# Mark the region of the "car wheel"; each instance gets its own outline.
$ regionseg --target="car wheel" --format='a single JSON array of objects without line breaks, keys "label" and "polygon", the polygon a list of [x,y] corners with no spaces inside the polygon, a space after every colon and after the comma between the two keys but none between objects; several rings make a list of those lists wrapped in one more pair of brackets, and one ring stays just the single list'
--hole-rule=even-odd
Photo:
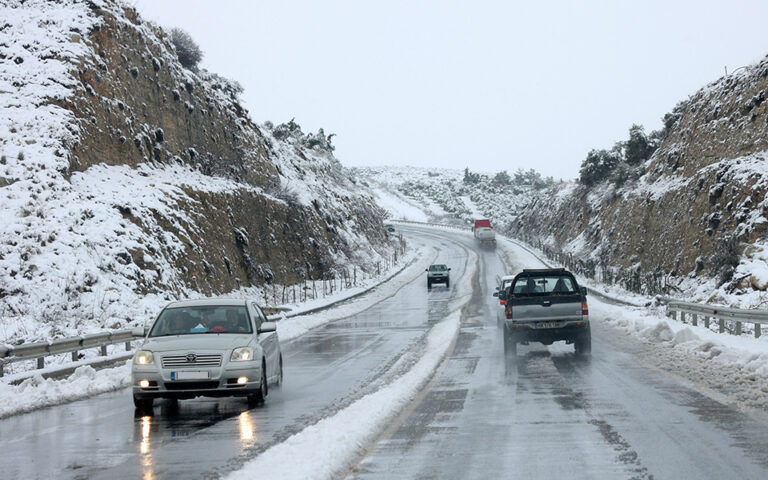
[{"label": "car wheel", "polygon": [[428,281],[427,283],[427,287],[428,291],[431,290],[432,285],[431,282]]},{"label": "car wheel", "polygon": [[259,391],[252,395],[248,395],[247,399],[248,401],[248,405],[252,407],[255,406],[261,406],[265,403],[265,399],[268,393],[265,364],[262,362],[262,373],[260,382]]},{"label": "car wheel", "polygon": [[283,361],[282,354],[280,354],[279,359],[279,365],[278,363],[279,369],[277,382],[276,384],[278,388],[281,388],[283,383]]},{"label": "car wheel", "polygon": [[576,339],[574,343],[575,353],[579,355],[587,355],[591,354],[591,334],[592,333],[588,332],[580,335]]},{"label": "car wheel", "polygon": [[448,280],[446,280],[446,288],[450,288],[450,281]]},{"label": "car wheel", "polygon": [[134,405],[136,409],[142,412],[148,412],[152,410],[153,406],[153,398],[147,398],[139,397],[134,394],[133,399]]},{"label": "car wheel", "polygon": [[509,331],[505,324],[503,331],[504,349],[505,355],[512,356],[517,356],[517,342],[513,335]]}]

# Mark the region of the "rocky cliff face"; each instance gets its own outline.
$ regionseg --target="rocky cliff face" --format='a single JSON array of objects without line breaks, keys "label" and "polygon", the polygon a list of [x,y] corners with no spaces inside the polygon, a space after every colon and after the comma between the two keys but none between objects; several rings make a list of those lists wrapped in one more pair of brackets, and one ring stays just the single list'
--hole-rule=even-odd
[{"label": "rocky cliff face", "polygon": [[135,11],[111,0],[9,1],[3,6],[0,24],[0,106],[5,113],[0,123],[0,210],[7,221],[0,229],[0,309],[8,342],[35,323],[49,325],[50,334],[79,332],[86,328],[123,326],[155,308],[158,302],[176,297],[228,293],[243,287],[332,275],[336,267],[352,263],[365,270],[390,252],[379,209],[341,167],[324,135],[304,135],[296,124],[274,127],[255,126],[237,100],[237,85],[212,73],[186,71],[179,63],[168,35],[161,28],[143,21]]},{"label": "rocky cliff face", "polygon": [[[722,286],[723,291],[739,293],[765,289],[767,282],[763,258],[766,233],[768,203],[765,198],[768,179],[767,157],[768,145],[768,58],[759,63],[722,78],[700,90],[683,103],[683,113],[660,147],[645,165],[644,174],[638,182],[619,188],[606,182],[590,189],[575,185],[563,192],[551,191],[539,196],[508,228],[512,234],[534,243],[540,242],[548,248],[573,255],[574,263],[599,276],[623,275],[634,278],[635,288],[654,291],[691,285],[712,279],[715,287]],[[708,300],[710,296],[703,290],[697,296]]]}]

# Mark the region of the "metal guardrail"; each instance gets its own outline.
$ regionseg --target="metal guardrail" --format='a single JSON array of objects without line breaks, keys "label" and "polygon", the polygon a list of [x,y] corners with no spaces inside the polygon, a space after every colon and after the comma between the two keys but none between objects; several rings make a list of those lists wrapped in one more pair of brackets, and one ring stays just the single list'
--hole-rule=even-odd
[{"label": "metal guardrail", "polygon": [[667,313],[669,317],[677,320],[677,313],[680,313],[680,321],[684,323],[686,314],[691,315],[691,325],[698,325],[699,317],[703,317],[705,327],[709,328],[711,319],[718,319],[719,333],[726,333],[725,322],[730,321],[735,322],[735,327],[732,333],[736,335],[741,335],[742,331],[742,323],[754,323],[754,337],[758,339],[761,335],[761,324],[768,324],[768,311],[764,310],[748,310],[686,302],[681,301],[668,297],[657,297],[659,301],[667,306]]},{"label": "metal guardrail", "polygon": [[73,362],[78,360],[79,350],[94,348],[101,348],[100,356],[107,356],[107,346],[124,342],[126,351],[131,351],[131,343],[135,337],[130,329],[100,333],[88,334],[80,336],[58,339],[48,342],[41,342],[25,344],[13,347],[0,347],[0,377],[4,376],[4,368],[6,364],[27,360],[37,359],[37,369],[45,368],[45,357],[54,355],[70,353]]}]

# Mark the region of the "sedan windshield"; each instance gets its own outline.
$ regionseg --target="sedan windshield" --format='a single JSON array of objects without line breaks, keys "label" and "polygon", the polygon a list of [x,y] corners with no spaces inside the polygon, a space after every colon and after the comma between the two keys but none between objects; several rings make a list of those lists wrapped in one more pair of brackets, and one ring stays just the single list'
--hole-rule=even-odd
[{"label": "sedan windshield", "polygon": [[429,268],[430,271],[443,271],[447,270],[447,266],[442,264],[433,264],[435,265],[431,265]]},{"label": "sedan windshield", "polygon": [[209,333],[252,333],[252,328],[248,319],[245,306],[198,306],[193,307],[167,308],[162,312],[149,333],[149,337],[155,337],[173,335],[204,334]]}]

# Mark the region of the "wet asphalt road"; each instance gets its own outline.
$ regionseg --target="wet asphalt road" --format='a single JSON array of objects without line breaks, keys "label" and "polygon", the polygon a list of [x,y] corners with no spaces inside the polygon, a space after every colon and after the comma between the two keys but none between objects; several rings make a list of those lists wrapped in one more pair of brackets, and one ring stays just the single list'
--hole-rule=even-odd
[{"label": "wet asphalt road", "polygon": [[[561,344],[520,346],[516,358],[505,357],[496,318],[495,277],[506,272],[496,252],[478,249],[469,237],[443,232],[413,233],[440,251],[436,261],[452,266],[452,290],[465,269],[466,248],[479,251],[478,285],[465,313],[456,347],[418,401],[399,417],[348,477],[358,479],[633,478],[768,478],[768,427],[730,407],[704,396],[657,371],[643,366],[642,351],[593,316],[593,356],[587,360],[575,357],[572,346]],[[376,389],[386,378],[380,378],[403,352],[416,347],[423,334],[446,314],[451,291],[438,286],[428,296],[422,276],[389,299],[360,314],[317,329],[283,347],[286,381],[281,391],[271,391],[265,407],[251,409],[240,399],[200,399],[181,401],[177,407],[159,401],[152,416],[135,416],[128,389],[0,421],[0,468],[3,478],[215,478],[232,470],[270,446]]]},{"label": "wet asphalt road", "polygon": [[[496,254],[482,252],[480,278],[483,295],[474,297],[465,315],[456,348],[437,373],[429,390],[418,403],[381,437],[377,445],[347,478],[352,479],[498,479],[502,478],[667,479],[768,479],[768,427],[752,418],[700,394],[657,371],[643,366],[630,337],[618,334],[592,315],[593,355],[588,360],[574,355],[572,346],[559,342],[548,347],[540,344],[519,347],[517,357],[505,357],[496,318],[497,300],[492,297],[496,277],[505,270]],[[511,272],[537,265],[511,265]]]},{"label": "wet asphalt road", "polygon": [[[408,348],[418,348],[418,341],[433,324],[445,316],[451,291],[439,285],[427,296],[425,275],[400,289],[396,295],[355,316],[319,328],[283,346],[285,382],[281,390],[270,390],[265,406],[249,409],[244,399],[199,399],[179,401],[177,405],[157,400],[152,416],[135,416],[130,390],[126,389],[80,401],[0,420],[0,470],[3,479],[48,479],[93,478],[116,479],[216,478],[234,469],[263,450],[342,408],[381,385],[381,376]],[[467,252],[456,243],[428,233],[418,236],[439,250],[436,261],[450,265],[452,278],[457,279],[464,273]]]}]

